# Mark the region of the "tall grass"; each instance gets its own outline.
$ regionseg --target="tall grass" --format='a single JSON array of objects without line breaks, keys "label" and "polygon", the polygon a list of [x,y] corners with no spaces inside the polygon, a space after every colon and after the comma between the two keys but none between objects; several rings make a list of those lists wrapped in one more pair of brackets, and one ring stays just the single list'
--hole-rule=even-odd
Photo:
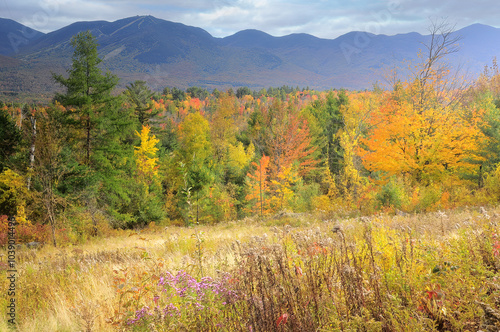
[{"label": "tall grass", "polygon": [[[19,280],[17,302],[18,331],[457,331],[500,330],[500,248],[499,209],[466,210],[395,216],[384,215],[323,221],[313,216],[288,216],[275,221],[250,220],[207,227],[183,228],[151,228],[138,233],[127,231],[117,236],[92,240],[84,245],[55,249],[47,246],[38,250],[21,249],[18,253]],[[5,270],[0,274],[2,289],[6,289]],[[0,305],[5,307],[7,299],[4,291]],[[0,329],[6,329],[6,322],[2,321]]]}]

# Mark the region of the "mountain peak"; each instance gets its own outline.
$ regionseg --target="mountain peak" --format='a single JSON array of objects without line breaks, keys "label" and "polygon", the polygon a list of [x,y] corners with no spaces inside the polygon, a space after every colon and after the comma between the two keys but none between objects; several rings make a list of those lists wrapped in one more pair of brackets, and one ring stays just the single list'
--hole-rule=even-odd
[{"label": "mountain peak", "polygon": [[10,55],[18,53],[20,49],[24,46],[36,40],[44,35],[42,32],[32,29],[24,25],[10,19],[0,18],[0,55]]},{"label": "mountain peak", "polygon": [[276,37],[274,37],[262,31],[254,29],[247,29],[238,32],[230,36],[225,37],[221,39],[221,43],[227,46],[242,47],[261,48],[272,47],[275,42]]},{"label": "mountain peak", "polygon": [[478,23],[477,23],[470,25],[456,31],[456,32],[460,34],[461,33],[488,33],[492,32],[499,31],[500,29],[491,26]]}]

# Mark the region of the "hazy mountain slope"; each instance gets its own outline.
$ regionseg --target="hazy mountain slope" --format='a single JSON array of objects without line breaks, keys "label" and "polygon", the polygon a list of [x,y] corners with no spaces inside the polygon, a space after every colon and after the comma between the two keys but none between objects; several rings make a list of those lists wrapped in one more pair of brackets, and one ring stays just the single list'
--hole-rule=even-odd
[{"label": "hazy mountain slope", "polygon": [[44,35],[43,33],[39,32],[12,20],[3,18],[0,18],[0,55],[9,55],[16,54],[20,48],[26,45],[35,41]]},{"label": "hazy mountain slope", "polygon": [[[163,20],[150,16],[135,16],[112,22],[101,21],[78,22],[48,34],[40,34],[19,47],[19,52],[1,60],[7,66],[0,63],[1,75],[9,79],[0,80],[0,91],[34,94],[41,93],[49,95],[57,88],[51,79],[51,72],[64,74],[71,63],[72,48],[70,44],[71,37],[81,31],[90,30],[98,39],[100,56],[104,59],[102,69],[111,71],[121,77],[121,87],[137,79],[146,80],[151,87],[159,90],[166,86],[176,86],[184,88],[194,85],[210,88],[222,88],[248,86],[255,89],[272,86],[289,85],[323,89],[344,87],[354,89],[370,88],[375,81],[383,82],[385,74],[392,68],[405,65],[403,61],[415,61],[420,50],[425,49],[424,44],[429,42],[430,37],[414,33],[400,34],[392,36],[378,35],[362,32],[351,32],[335,39],[322,39],[306,34],[294,34],[278,37],[256,30],[245,30],[224,38],[215,38],[203,29]],[[476,75],[500,53],[500,29],[477,24],[458,30],[456,34],[463,37],[460,41],[461,51],[448,58],[454,67],[461,65]],[[17,26],[13,22],[7,22],[11,30]],[[4,49],[8,46],[5,41],[0,44]]]}]

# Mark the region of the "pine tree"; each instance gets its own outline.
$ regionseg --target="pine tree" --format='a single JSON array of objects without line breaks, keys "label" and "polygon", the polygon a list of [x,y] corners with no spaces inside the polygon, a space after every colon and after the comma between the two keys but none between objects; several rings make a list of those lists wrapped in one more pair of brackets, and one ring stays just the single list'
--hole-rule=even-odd
[{"label": "pine tree", "polygon": [[117,77],[109,73],[103,74],[99,67],[101,60],[98,55],[96,38],[88,31],[78,34],[72,38],[71,44],[74,48],[72,66],[68,71],[69,75],[67,79],[60,75],[54,75],[54,79],[66,89],[65,94],[57,94],[55,99],[68,109],[66,113],[66,123],[75,129],[75,136],[67,141],[75,144],[74,151],[84,151],[84,155],[76,158],[83,167],[80,172],[80,188],[71,188],[83,191],[82,195],[95,223],[94,214],[102,206],[106,206],[108,211],[117,219],[127,218],[132,184],[129,180],[133,173],[133,145],[124,143],[131,143],[133,138],[133,124],[130,111],[123,108],[121,96],[115,96],[111,93],[118,83]]},{"label": "pine tree", "polygon": [[88,166],[91,162],[91,156],[94,151],[94,140],[97,128],[105,121],[106,116],[116,109],[118,99],[110,94],[118,82],[117,77],[108,73],[103,75],[98,65],[103,61],[99,58],[97,50],[97,41],[90,31],[86,31],[78,34],[71,39],[71,44],[74,48],[72,67],[68,71],[69,77],[65,78],[61,75],[53,75],[54,80],[66,88],[66,94],[56,94],[55,100],[67,107],[75,108],[78,124],[85,132],[85,140],[84,145],[86,154],[85,162]]},{"label": "pine tree", "polygon": [[22,138],[21,131],[17,127],[14,121],[5,109],[0,108],[0,174],[5,167],[9,165],[9,160],[13,154],[14,155],[18,148],[21,143]]},{"label": "pine tree", "polygon": [[141,126],[147,125],[150,119],[159,114],[159,110],[152,111],[152,106],[151,99],[154,94],[154,92],[150,90],[145,81],[136,81],[130,84],[125,88],[127,89],[124,93],[128,100],[133,104],[134,110],[135,115]]}]

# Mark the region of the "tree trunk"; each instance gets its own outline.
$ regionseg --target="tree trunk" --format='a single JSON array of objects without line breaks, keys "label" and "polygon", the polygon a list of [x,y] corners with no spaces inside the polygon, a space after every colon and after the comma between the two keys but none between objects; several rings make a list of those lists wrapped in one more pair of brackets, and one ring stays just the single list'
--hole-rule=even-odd
[{"label": "tree trunk", "polygon": [[36,130],[36,118],[34,114],[31,114],[30,119],[32,130],[31,144],[29,156],[29,169],[27,183],[27,187],[28,191],[30,190],[31,186],[31,177],[33,172],[35,159],[35,147],[37,131]]},{"label": "tree trunk", "polygon": [[260,202],[261,218],[263,215],[263,197],[262,180],[263,182],[262,175],[263,177],[262,170],[262,162],[261,162],[260,179],[259,183],[260,195]]},{"label": "tree trunk", "polygon": [[91,127],[90,116],[89,114],[87,119],[86,126],[86,164],[89,165],[90,165],[90,155],[91,131]]},{"label": "tree trunk", "polygon": [[92,197],[89,201],[88,203],[90,211],[92,223],[93,227],[92,236],[97,236],[98,232],[97,224],[97,220],[95,216],[97,207],[96,208],[96,203],[95,198]]},{"label": "tree trunk", "polygon": [[484,184],[483,175],[483,168],[481,164],[479,167],[479,171],[478,186],[479,188],[483,188]]},{"label": "tree trunk", "polygon": [[[51,189],[48,189],[45,193],[45,197],[44,199],[47,212],[49,219],[49,223],[50,223],[53,242],[54,247],[57,247],[56,237],[55,233],[56,227],[55,212],[54,214],[53,204],[52,199],[53,201],[53,193]],[[51,181],[49,181],[49,186],[51,183]]]},{"label": "tree trunk", "polygon": [[55,233],[55,228],[56,228],[54,216],[53,217],[52,213],[49,213],[49,217],[50,221],[52,234],[53,242],[54,247],[57,247],[57,245]]}]

